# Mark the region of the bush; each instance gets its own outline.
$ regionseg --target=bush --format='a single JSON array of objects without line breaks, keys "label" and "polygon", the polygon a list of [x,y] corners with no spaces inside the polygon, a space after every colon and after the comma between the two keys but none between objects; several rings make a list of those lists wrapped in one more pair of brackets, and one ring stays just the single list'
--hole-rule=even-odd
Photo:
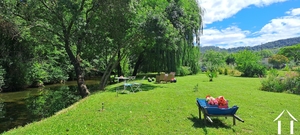
[{"label": "bush", "polygon": [[238,66],[235,68],[241,72],[242,72],[242,76],[247,77],[251,77],[265,75],[266,73],[266,67],[264,67],[262,63],[258,63],[258,61],[261,61],[261,57],[253,52],[248,50],[243,50],[245,51],[241,51],[235,54],[236,65]]},{"label": "bush", "polygon": [[179,74],[183,76],[189,75],[192,74],[191,68],[186,66],[181,66],[180,69]]},{"label": "bush", "polygon": [[290,72],[288,73],[283,77],[278,76],[278,71],[274,69],[272,69],[269,74],[267,78],[262,80],[261,82],[262,84],[261,90],[265,91],[278,92],[287,92],[296,94],[300,94],[300,77],[298,73],[294,72]]},{"label": "bush", "polygon": [[223,74],[223,69],[219,68],[218,70],[219,74]]},{"label": "bush", "polygon": [[290,68],[288,64],[286,64],[284,68],[281,70],[286,71],[290,71]]},{"label": "bush", "polygon": [[59,67],[55,67],[55,65],[53,65],[46,63],[42,63],[34,62],[31,66],[29,73],[30,77],[30,79],[32,82],[34,84],[39,83],[37,84],[50,83],[56,83],[61,81],[62,80],[66,80],[68,79],[68,75],[66,71]]},{"label": "bush", "polygon": [[211,81],[212,82],[214,77],[215,79],[217,76],[217,72],[215,71],[208,71],[207,73],[206,71],[206,75],[209,77],[209,81]]},{"label": "bush", "polygon": [[224,75],[228,75],[228,70],[229,69],[225,68],[224,73]]},{"label": "bush", "polygon": [[267,70],[266,69],[264,66],[258,64],[250,63],[252,64],[247,63],[249,64],[245,64],[243,69],[239,68],[237,69],[242,72],[242,76],[246,77],[250,77],[259,76],[264,75],[262,76],[266,75]]}]

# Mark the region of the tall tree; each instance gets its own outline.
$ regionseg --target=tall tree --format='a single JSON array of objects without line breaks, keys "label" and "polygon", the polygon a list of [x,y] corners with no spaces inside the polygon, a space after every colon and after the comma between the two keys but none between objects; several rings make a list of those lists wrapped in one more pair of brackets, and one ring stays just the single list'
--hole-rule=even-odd
[{"label": "tall tree", "polygon": [[211,71],[211,72],[216,71],[221,67],[225,65],[225,55],[220,52],[219,52],[212,50],[208,50],[210,51],[206,51],[203,58],[204,65],[208,68],[207,69]]},{"label": "tall tree", "polygon": [[83,48],[84,40],[87,34],[86,33],[89,28],[90,19],[92,19],[95,14],[93,14],[97,8],[99,1],[77,0],[73,1],[69,0],[55,0],[57,1],[39,0],[15,1],[4,0],[3,4],[2,9],[5,9],[4,14],[11,19],[15,20],[19,27],[23,31],[22,36],[28,38],[32,38],[37,41],[41,41],[42,40],[47,41],[52,44],[50,45],[63,47],[68,55],[71,62],[74,68],[76,75],[79,92],[82,97],[86,97],[89,93],[89,91],[85,84],[84,79],[84,73],[81,64],[82,60],[80,56]]},{"label": "tall tree", "polygon": [[136,30],[136,26],[133,24],[135,16],[135,9],[133,5],[135,3],[128,0],[115,0],[113,1],[106,1],[100,6],[101,12],[98,12],[100,21],[103,21],[101,27],[102,31],[104,31],[105,41],[108,44],[103,44],[103,46],[107,47],[104,53],[108,54],[105,63],[105,70],[100,83],[100,89],[104,89],[107,84],[108,80],[110,77],[112,71],[117,67],[118,69],[119,75],[121,75],[121,60],[125,58],[129,55],[131,51],[135,50],[137,46],[137,42],[142,38],[142,35]]},{"label": "tall tree", "polygon": [[283,55],[287,57],[291,60],[295,60],[293,61],[296,62],[298,64],[299,64],[300,58],[300,44],[296,44],[298,45],[291,46],[280,48],[279,52],[277,53]]},{"label": "tall tree", "polygon": [[26,39],[21,40],[20,33],[20,32],[16,25],[11,21],[4,18],[4,16],[0,16],[0,64],[6,73],[3,77],[5,84],[5,91],[15,91],[22,88],[27,86],[28,84],[28,76],[27,69],[28,63],[32,57],[30,49],[32,48],[31,44],[28,44]]},{"label": "tall tree", "polygon": [[261,57],[253,52],[248,50],[244,50],[239,52],[234,55],[235,62],[237,66],[236,68],[241,72],[242,72],[242,76],[248,77],[252,77],[256,76],[265,75],[266,73],[266,69],[262,64],[260,61],[261,61]]},{"label": "tall tree", "polygon": [[283,55],[277,55],[279,54],[275,55],[274,55],[269,58],[268,61],[270,64],[273,64],[273,67],[277,68],[281,68],[283,65],[284,64],[288,62],[289,62],[288,58]]},{"label": "tall tree", "polygon": [[[195,0],[172,0],[168,1],[164,0],[160,0],[156,1],[151,0],[149,1],[140,1],[137,7],[137,21],[138,19],[137,25],[146,36],[139,51],[139,57],[137,57],[134,74],[140,65],[143,71],[168,71],[176,71],[176,69],[182,65],[186,66],[195,67],[199,57],[199,53],[194,52],[193,45],[199,45],[199,37],[201,33],[202,27],[202,11]],[[143,61],[148,61],[145,63],[141,64]],[[195,61],[190,59],[197,59]],[[197,51],[199,52],[199,48]]]}]

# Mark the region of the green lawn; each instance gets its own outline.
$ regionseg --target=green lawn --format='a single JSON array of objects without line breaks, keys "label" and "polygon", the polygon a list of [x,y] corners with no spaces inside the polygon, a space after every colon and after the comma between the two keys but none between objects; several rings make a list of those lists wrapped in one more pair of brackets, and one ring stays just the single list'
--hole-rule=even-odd
[{"label": "green lawn", "polygon": [[[34,134],[43,135],[47,134],[51,135],[58,134],[94,135],[111,134],[188,134],[229,135],[236,134],[243,135],[247,134],[256,135],[264,135],[277,134],[277,122],[272,122],[283,110],[287,110],[299,121],[294,123],[294,134],[300,134],[300,96],[291,94],[260,91],[260,79],[256,78],[246,78],[226,76],[221,75],[212,82],[208,82],[208,77],[203,74],[183,77],[177,77],[177,83],[160,84],[150,83],[145,81],[142,87],[144,91],[131,94],[116,94],[115,87],[120,84],[113,85],[108,87],[106,92],[98,92],[84,99],[70,107],[61,111],[50,118],[37,122],[29,124],[27,126],[18,128],[5,133],[5,135],[14,134]],[[208,94],[215,97],[223,95],[229,102],[229,106],[236,105],[240,107],[236,114],[246,122],[244,123],[237,121],[235,126],[232,125],[232,118],[225,119],[224,117],[212,118],[215,123],[204,126],[203,120],[199,120],[198,111],[196,104],[196,98],[204,98]],[[290,126],[289,127],[290,119],[286,112],[281,118],[282,134],[289,134]],[[198,91],[194,93],[194,88],[198,83]],[[101,112],[102,103],[104,103],[104,110]]]}]

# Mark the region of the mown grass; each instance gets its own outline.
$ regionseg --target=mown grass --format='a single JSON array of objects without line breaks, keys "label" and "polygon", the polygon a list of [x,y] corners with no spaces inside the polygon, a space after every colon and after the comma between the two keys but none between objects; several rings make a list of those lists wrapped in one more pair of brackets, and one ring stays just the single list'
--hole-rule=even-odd
[{"label": "mown grass", "polygon": [[[247,78],[219,75],[213,82],[209,82],[205,74],[182,77],[177,77],[177,83],[157,84],[144,81],[142,86],[143,91],[130,94],[116,94],[115,89],[119,84],[109,86],[105,92],[98,92],[59,112],[55,115],[42,121],[29,124],[24,127],[17,128],[3,134],[7,135],[14,134],[47,134],[51,135],[58,134],[88,134],[92,135],[105,134],[187,134],[230,135],[234,134],[243,135],[247,134],[256,135],[264,135],[277,134],[277,122],[272,122],[284,109],[288,110],[296,119],[300,120],[300,96],[291,94],[260,91],[260,79],[256,78]],[[215,97],[222,95],[229,100],[229,106],[238,105],[240,108],[236,114],[243,119],[246,123],[237,122],[235,126],[232,125],[232,118],[227,118],[221,117],[213,119],[214,123],[204,126],[203,120],[199,120],[198,111],[196,104],[196,98],[203,98],[208,94]],[[281,119],[282,126],[282,134],[289,134],[289,128],[290,118],[286,112]],[[294,134],[300,134],[300,122],[294,122]],[[193,88],[198,84],[198,92]],[[102,110],[102,103],[104,103],[104,110]]]}]

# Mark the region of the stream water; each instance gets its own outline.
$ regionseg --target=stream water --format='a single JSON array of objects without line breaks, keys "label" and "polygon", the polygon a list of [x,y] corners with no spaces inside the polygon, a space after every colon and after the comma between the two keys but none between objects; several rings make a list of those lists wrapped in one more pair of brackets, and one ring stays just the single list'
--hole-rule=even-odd
[{"label": "stream water", "polygon": [[[49,85],[45,87],[39,88],[29,88],[23,91],[14,92],[6,93],[0,93],[0,134],[11,129],[19,126],[23,126],[34,121],[38,121],[44,118],[46,118],[52,115],[56,112],[61,110],[71,105],[82,98],[77,94],[77,82],[68,82],[64,84]],[[99,81],[85,81],[90,91],[91,92],[96,91],[99,86]]]}]

